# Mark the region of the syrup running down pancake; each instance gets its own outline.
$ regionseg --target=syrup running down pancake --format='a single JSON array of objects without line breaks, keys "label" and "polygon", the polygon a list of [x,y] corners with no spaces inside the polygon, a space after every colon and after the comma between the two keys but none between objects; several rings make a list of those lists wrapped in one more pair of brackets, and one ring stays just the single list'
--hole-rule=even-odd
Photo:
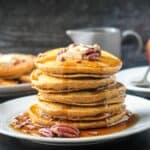
[{"label": "syrup running down pancake", "polygon": [[113,55],[107,52],[102,50],[101,52],[101,56],[100,56],[98,61],[93,61],[81,60],[81,62],[75,60],[71,60],[63,61],[62,62],[56,61],[57,54],[61,49],[61,48],[59,49],[51,50],[43,54],[39,55],[39,56],[36,62],[36,66],[46,74],[78,74],[76,75],[83,74],[90,74],[95,76],[96,75],[102,75],[102,77],[105,75],[111,75],[115,73],[121,68],[122,64],[121,60]]}]

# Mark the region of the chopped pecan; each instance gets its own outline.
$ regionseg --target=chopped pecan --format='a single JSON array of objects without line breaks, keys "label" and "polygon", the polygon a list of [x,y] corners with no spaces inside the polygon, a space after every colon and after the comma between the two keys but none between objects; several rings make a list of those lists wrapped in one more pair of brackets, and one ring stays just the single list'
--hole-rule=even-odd
[{"label": "chopped pecan", "polygon": [[42,136],[47,137],[53,137],[54,135],[52,131],[51,132],[51,128],[47,128],[49,127],[45,128],[40,128],[38,131]]},{"label": "chopped pecan", "polygon": [[99,58],[101,54],[101,51],[97,49],[93,48],[88,48],[82,55],[83,59],[91,61],[97,61]]},{"label": "chopped pecan", "polygon": [[92,48],[88,48],[87,51],[85,51],[84,55],[88,55],[92,53],[100,53],[100,51],[96,49]]},{"label": "chopped pecan", "polygon": [[78,137],[80,133],[80,132],[77,128],[66,125],[55,125],[51,127],[51,131],[59,137]]},{"label": "chopped pecan", "polygon": [[12,119],[11,123],[15,128],[19,129],[25,126],[30,124],[31,123],[31,119],[26,115],[28,114],[23,113],[25,114],[21,114],[16,117]]},{"label": "chopped pecan", "polygon": [[87,56],[87,60],[91,61],[95,61],[99,59],[100,54],[96,52],[94,52],[92,53]]},{"label": "chopped pecan", "polygon": [[101,54],[101,50],[100,46],[95,44],[93,45],[76,44],[75,44],[73,44],[69,45],[69,46],[65,48],[60,50],[57,54],[56,60],[60,61],[64,61],[68,59],[76,59],[78,61],[79,59],[79,61],[83,60],[96,61],[98,60]]},{"label": "chopped pecan", "polygon": [[23,121],[19,121],[19,120],[15,118],[16,119],[13,119],[11,123],[15,128],[19,129],[25,126],[30,123],[30,119],[28,119]]}]

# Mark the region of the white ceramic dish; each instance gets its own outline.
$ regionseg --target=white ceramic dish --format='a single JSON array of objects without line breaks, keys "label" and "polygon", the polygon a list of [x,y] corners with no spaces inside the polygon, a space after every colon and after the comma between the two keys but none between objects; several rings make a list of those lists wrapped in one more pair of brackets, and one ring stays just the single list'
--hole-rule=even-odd
[{"label": "white ceramic dish", "polygon": [[1,98],[6,97],[18,96],[25,95],[29,93],[33,93],[35,91],[32,87],[30,83],[22,83],[24,84],[20,84],[9,86],[0,86],[0,96]]},{"label": "white ceramic dish", "polygon": [[30,105],[36,102],[36,96],[28,96],[16,99],[0,104],[0,133],[6,135],[20,139],[25,140],[26,140],[42,144],[53,145],[58,145],[56,146],[63,145],[83,145],[95,143],[99,143],[108,142],[112,140],[114,140],[118,138],[122,138],[136,133],[141,132],[150,128],[150,101],[147,100],[139,97],[133,96],[128,95],[126,99],[126,104],[128,109],[139,116],[139,119],[137,123],[131,127],[127,129],[117,133],[115,133],[108,135],[91,137],[81,138],[49,138],[33,136],[21,133],[15,131],[9,127],[9,123],[10,119],[18,114],[27,110]]},{"label": "white ceramic dish", "polygon": [[[138,87],[133,84],[132,81],[137,81],[141,80],[145,73],[147,68],[149,67],[147,66],[143,66],[141,67],[137,67],[126,69],[123,70],[118,73],[117,74],[117,81],[118,81],[124,84],[128,90],[132,92],[137,95],[145,97],[150,97],[150,88],[148,88]],[[148,78],[150,81],[150,75],[149,73]]]}]

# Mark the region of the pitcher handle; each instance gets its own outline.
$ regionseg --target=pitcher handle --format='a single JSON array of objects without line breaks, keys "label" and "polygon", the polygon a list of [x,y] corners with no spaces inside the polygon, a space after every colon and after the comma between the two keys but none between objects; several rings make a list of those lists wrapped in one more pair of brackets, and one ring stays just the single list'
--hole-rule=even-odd
[{"label": "pitcher handle", "polygon": [[142,51],[143,47],[143,42],[141,36],[136,32],[132,30],[126,30],[122,32],[122,40],[123,40],[129,36],[131,36],[135,37],[136,41],[137,39],[138,46],[136,52],[138,52],[138,53]]}]

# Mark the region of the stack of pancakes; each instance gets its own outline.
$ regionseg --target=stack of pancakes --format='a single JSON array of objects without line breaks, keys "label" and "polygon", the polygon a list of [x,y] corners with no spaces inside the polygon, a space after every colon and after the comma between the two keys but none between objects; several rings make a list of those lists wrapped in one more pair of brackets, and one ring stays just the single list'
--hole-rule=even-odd
[{"label": "stack of pancakes", "polygon": [[120,83],[116,82],[115,77],[115,73],[121,68],[122,64],[120,59],[109,53],[105,51],[101,50],[101,55],[98,61],[90,61],[86,60],[78,61],[72,60],[60,61],[56,61],[57,53],[62,49],[61,48],[52,50],[39,55],[36,62],[37,69],[32,73],[31,78],[33,87],[38,90],[38,102],[30,107],[28,112],[31,119],[33,123],[42,125],[43,126],[51,126],[57,124],[63,124],[83,129],[100,128],[114,125],[120,122],[126,116],[127,112],[124,104],[125,96],[125,87]]}]

